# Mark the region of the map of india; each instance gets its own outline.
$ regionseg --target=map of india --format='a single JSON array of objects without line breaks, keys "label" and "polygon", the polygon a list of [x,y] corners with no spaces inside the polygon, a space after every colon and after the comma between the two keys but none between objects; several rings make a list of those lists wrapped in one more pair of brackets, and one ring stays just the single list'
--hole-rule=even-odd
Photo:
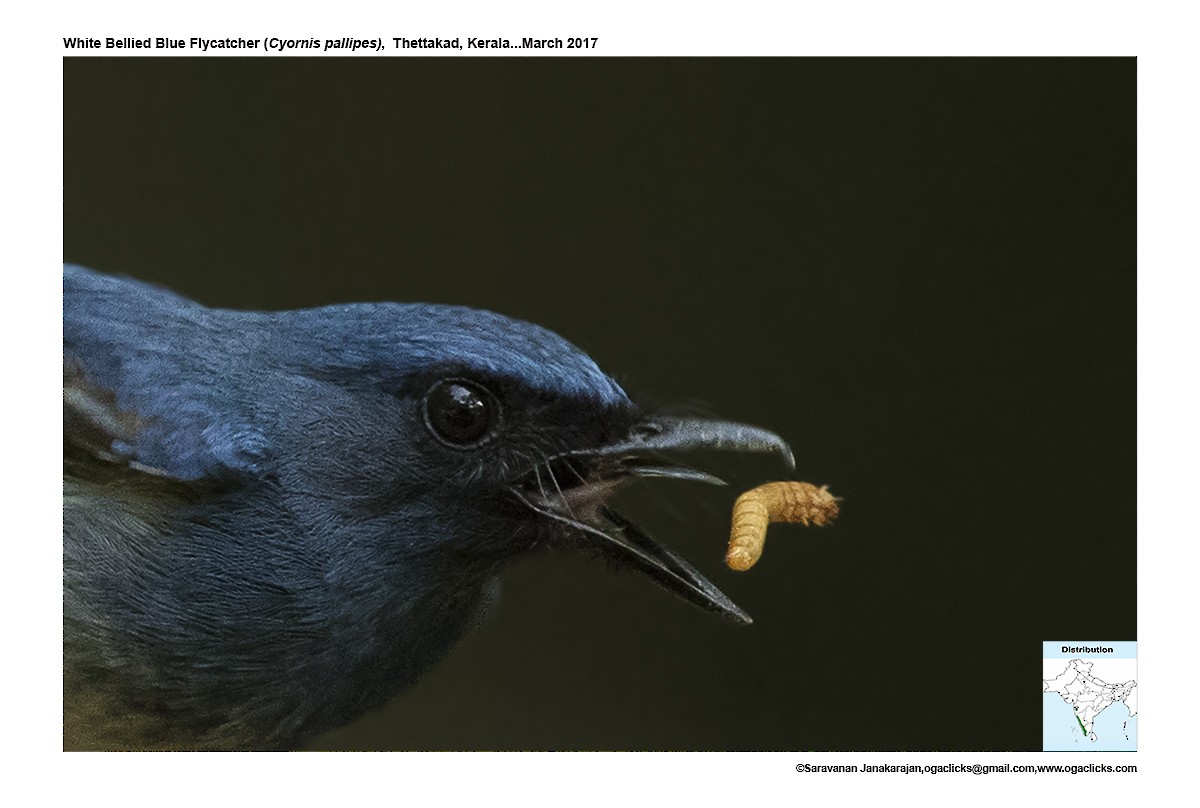
[{"label": "map of india", "polygon": [[1069,662],[1065,671],[1054,680],[1044,680],[1044,691],[1059,693],[1066,702],[1074,707],[1083,730],[1094,742],[1095,738],[1093,727],[1096,716],[1115,702],[1123,702],[1127,707],[1131,716],[1137,714],[1136,699],[1136,683],[1132,680],[1119,684],[1112,684],[1091,675],[1092,664],[1075,658]]},{"label": "map of india", "polygon": [[[1043,652],[1043,695],[1055,701],[1044,703],[1044,711],[1051,710],[1061,729],[1064,722],[1073,720],[1077,730],[1072,744],[1058,740],[1057,745],[1064,750],[1085,751],[1094,744],[1102,745],[1104,749],[1135,749],[1137,705],[1136,652],[1122,653],[1117,647],[1136,645],[1132,643],[1087,644],[1055,643],[1054,657],[1046,658],[1047,650]],[[1062,707],[1063,703],[1072,711],[1068,715]],[[1082,748],[1077,744],[1087,741]]]}]

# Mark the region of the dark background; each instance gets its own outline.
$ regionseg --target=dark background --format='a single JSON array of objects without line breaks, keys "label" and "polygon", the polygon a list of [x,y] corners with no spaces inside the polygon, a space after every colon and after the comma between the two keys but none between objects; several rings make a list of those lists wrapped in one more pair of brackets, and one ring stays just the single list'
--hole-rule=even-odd
[{"label": "dark background", "polygon": [[628,493],[625,507],[756,617],[742,629],[681,603],[643,580],[570,555],[532,556],[513,565],[493,618],[413,691],[355,724],[317,740],[313,748],[478,749],[1040,750],[1040,642],[1135,638],[1135,66],[1133,59],[149,59],[65,60],[65,260],[159,282],[213,306],[282,309],[356,300],[417,300],[484,307],[549,326],[583,348],[636,395],[769,427],[794,444],[798,478],[829,485],[845,499],[839,524],[822,530],[774,526],[761,565],[742,575],[723,569],[730,505],[740,489],[788,474],[767,458],[714,458],[728,490],[667,481]]}]

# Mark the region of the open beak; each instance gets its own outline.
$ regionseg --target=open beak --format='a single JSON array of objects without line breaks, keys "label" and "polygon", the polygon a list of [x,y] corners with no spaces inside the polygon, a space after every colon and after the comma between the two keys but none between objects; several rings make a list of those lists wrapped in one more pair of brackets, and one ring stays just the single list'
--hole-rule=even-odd
[{"label": "open beak", "polygon": [[723,481],[708,473],[682,465],[672,458],[670,453],[703,450],[776,453],[793,470],[793,455],[787,443],[774,433],[742,424],[702,419],[654,417],[639,422],[625,439],[600,447],[572,450],[550,458],[542,468],[554,485],[548,489],[538,474],[537,489],[513,490],[524,504],[542,516],[561,524],[577,539],[595,547],[613,559],[640,572],[669,591],[698,606],[744,624],[752,623],[751,618],[691,565],[606,504],[614,490],[635,477],[665,477],[724,485]]}]

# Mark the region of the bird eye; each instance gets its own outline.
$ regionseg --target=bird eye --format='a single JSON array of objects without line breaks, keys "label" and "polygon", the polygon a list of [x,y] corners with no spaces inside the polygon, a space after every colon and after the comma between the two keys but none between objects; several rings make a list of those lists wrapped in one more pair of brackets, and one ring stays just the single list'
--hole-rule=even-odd
[{"label": "bird eye", "polygon": [[493,395],[485,389],[475,384],[462,380],[442,380],[435,383],[426,394],[424,410],[426,423],[434,435],[446,443],[458,447],[467,447],[479,444],[490,434],[498,417],[498,405]]}]

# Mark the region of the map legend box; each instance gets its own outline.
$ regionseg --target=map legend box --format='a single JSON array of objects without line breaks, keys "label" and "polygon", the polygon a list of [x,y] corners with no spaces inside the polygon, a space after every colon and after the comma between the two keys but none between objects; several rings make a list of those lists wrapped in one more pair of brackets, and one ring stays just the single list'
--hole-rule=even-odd
[{"label": "map legend box", "polygon": [[1137,751],[1137,641],[1043,641],[1043,751]]}]

